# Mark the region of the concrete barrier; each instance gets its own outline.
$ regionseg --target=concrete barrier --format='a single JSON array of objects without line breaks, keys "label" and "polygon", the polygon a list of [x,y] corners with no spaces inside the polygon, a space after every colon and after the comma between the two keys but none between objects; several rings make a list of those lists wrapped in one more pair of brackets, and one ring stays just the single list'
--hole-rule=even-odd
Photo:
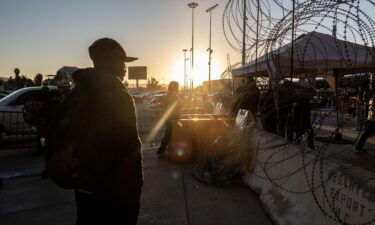
[{"label": "concrete barrier", "polygon": [[301,145],[288,144],[285,139],[256,128],[255,137],[258,144],[257,165],[254,172],[246,174],[243,179],[247,185],[258,193],[265,209],[276,225],[324,225],[347,224],[374,224],[375,220],[375,174],[369,167],[365,169],[361,166],[355,166],[348,162],[353,155],[351,146],[329,145],[323,145],[313,150]]}]

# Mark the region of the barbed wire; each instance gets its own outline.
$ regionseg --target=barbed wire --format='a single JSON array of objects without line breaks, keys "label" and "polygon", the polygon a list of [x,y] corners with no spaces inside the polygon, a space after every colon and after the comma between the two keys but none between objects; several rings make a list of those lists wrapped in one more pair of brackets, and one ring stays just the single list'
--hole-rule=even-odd
[{"label": "barbed wire", "polygon": [[[345,183],[332,193],[332,176],[360,167],[346,163],[346,159],[363,131],[358,132],[353,142],[337,149],[333,143],[322,143],[311,148],[308,141],[312,134],[319,134],[324,126],[335,114],[337,119],[336,129],[329,134],[332,139],[342,127],[345,110],[351,109],[351,98],[355,98],[357,106],[356,116],[361,118],[356,126],[363,126],[365,119],[366,102],[374,93],[371,88],[375,64],[375,23],[373,19],[375,8],[375,0],[304,0],[296,1],[295,10],[293,15],[291,0],[230,0],[225,7],[222,18],[222,30],[228,43],[235,52],[242,52],[243,19],[246,18],[245,50],[246,61],[251,63],[245,66],[250,67],[257,62],[258,69],[266,72],[267,76],[258,77],[256,71],[243,69],[244,73],[248,73],[255,78],[238,89],[233,98],[233,112],[240,108],[249,110],[253,116],[260,112],[261,123],[266,130],[287,138],[289,128],[296,132],[295,127],[303,123],[302,117],[292,122],[288,122],[292,110],[306,105],[306,99],[311,103],[310,128],[304,128],[303,134],[297,135],[288,141],[278,138],[272,138],[259,131],[260,141],[255,143],[247,130],[242,134],[232,134],[248,139],[246,143],[252,143],[257,149],[247,148],[247,150],[256,152],[256,167],[252,172],[253,176],[271,183],[273,187],[289,194],[311,194],[315,203],[324,216],[340,224],[350,224],[337,209],[339,198],[343,191],[349,187]],[[335,90],[329,88],[323,91],[317,87],[311,88],[302,87],[301,80],[306,79],[310,86],[314,84],[317,76],[327,79],[334,76],[336,71],[340,77],[336,76],[335,84],[331,83]],[[244,144],[229,135],[228,139],[236,140],[231,142],[230,148],[238,150],[243,157],[242,161],[251,159],[252,155],[237,149]],[[375,178],[364,176],[363,180],[353,182],[349,185],[365,185]],[[214,161],[221,161],[220,167],[226,167],[222,164],[223,154],[219,151],[217,155],[213,155]],[[296,86],[290,78],[292,74],[301,81]],[[375,218],[356,225],[375,224]],[[228,71],[221,76],[229,79],[232,74]],[[248,6],[244,17],[243,5],[244,1]],[[328,111],[320,110],[329,105],[333,109]],[[231,177],[227,172],[231,170],[226,168],[226,179]],[[239,174],[238,166],[232,173]],[[236,154],[234,150],[227,154]],[[256,87],[252,84],[256,79]],[[247,128],[258,130],[252,126]],[[251,99],[256,99],[257,105]],[[292,45],[293,41],[293,59],[292,56]],[[293,184],[303,185],[298,187]],[[293,163],[292,167],[287,165]]]}]

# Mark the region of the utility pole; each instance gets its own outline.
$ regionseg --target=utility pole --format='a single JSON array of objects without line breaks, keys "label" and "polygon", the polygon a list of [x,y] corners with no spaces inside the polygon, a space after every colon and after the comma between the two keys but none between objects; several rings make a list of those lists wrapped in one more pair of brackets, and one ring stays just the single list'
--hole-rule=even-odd
[{"label": "utility pole", "polygon": [[186,66],[186,62],[188,59],[186,58],[186,54],[188,50],[187,49],[183,49],[184,55],[184,90],[186,90],[186,88],[188,85],[188,80]]},{"label": "utility pole", "polygon": [[192,9],[192,39],[191,56],[191,89],[195,88],[193,86],[194,70],[194,9],[198,7],[198,3],[194,2],[188,4],[188,7]]},{"label": "utility pole", "polygon": [[294,50],[295,28],[295,0],[292,0],[293,5],[292,8],[292,34],[291,51],[291,72],[290,70],[291,76],[291,82],[293,82],[294,70]]},{"label": "utility pole", "polygon": [[209,60],[208,64],[209,68],[209,72],[208,76],[209,80],[208,84],[209,94],[211,91],[211,64],[212,56],[211,56],[213,52],[212,47],[212,41],[211,43],[212,37],[212,12],[218,5],[219,4],[215,4],[215,5],[206,10],[207,11],[205,12],[210,14],[210,21],[209,38],[209,48],[206,50],[209,51]]},{"label": "utility pole", "polygon": [[242,52],[242,65],[244,66],[246,62],[245,59],[246,61],[246,19],[247,21],[246,12],[246,1],[248,0],[243,0],[243,35]]}]

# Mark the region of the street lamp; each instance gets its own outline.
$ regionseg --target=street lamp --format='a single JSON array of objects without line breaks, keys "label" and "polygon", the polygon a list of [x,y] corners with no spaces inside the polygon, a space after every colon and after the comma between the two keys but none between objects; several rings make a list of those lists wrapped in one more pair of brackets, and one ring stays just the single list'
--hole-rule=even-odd
[{"label": "street lamp", "polygon": [[191,56],[191,87],[193,90],[193,82],[194,66],[194,9],[198,7],[198,3],[193,2],[188,4],[188,7],[192,9],[192,39]]},{"label": "street lamp", "polygon": [[188,82],[188,79],[186,67],[186,61],[190,58],[186,58],[186,52],[188,51],[187,49],[183,49],[184,55],[184,90],[186,90],[186,88],[188,85],[187,80]]},{"label": "street lamp", "polygon": [[210,23],[209,40],[209,48],[206,50],[209,51],[209,63],[208,61],[209,69],[209,75],[208,73],[209,79],[209,84],[208,82],[209,90],[209,94],[211,90],[211,84],[210,86],[211,80],[211,62],[212,58],[211,56],[213,52],[211,44],[212,31],[211,33],[212,27],[212,12],[218,5],[219,4],[215,4],[215,5],[206,10],[206,13],[210,13]]}]

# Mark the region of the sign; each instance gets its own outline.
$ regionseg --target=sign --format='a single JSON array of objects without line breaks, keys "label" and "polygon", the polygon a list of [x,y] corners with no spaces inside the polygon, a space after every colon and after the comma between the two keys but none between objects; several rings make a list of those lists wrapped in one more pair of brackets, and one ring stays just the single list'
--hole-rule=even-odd
[{"label": "sign", "polygon": [[145,66],[131,66],[133,67],[128,67],[128,79],[131,80],[147,80],[147,67]]}]

